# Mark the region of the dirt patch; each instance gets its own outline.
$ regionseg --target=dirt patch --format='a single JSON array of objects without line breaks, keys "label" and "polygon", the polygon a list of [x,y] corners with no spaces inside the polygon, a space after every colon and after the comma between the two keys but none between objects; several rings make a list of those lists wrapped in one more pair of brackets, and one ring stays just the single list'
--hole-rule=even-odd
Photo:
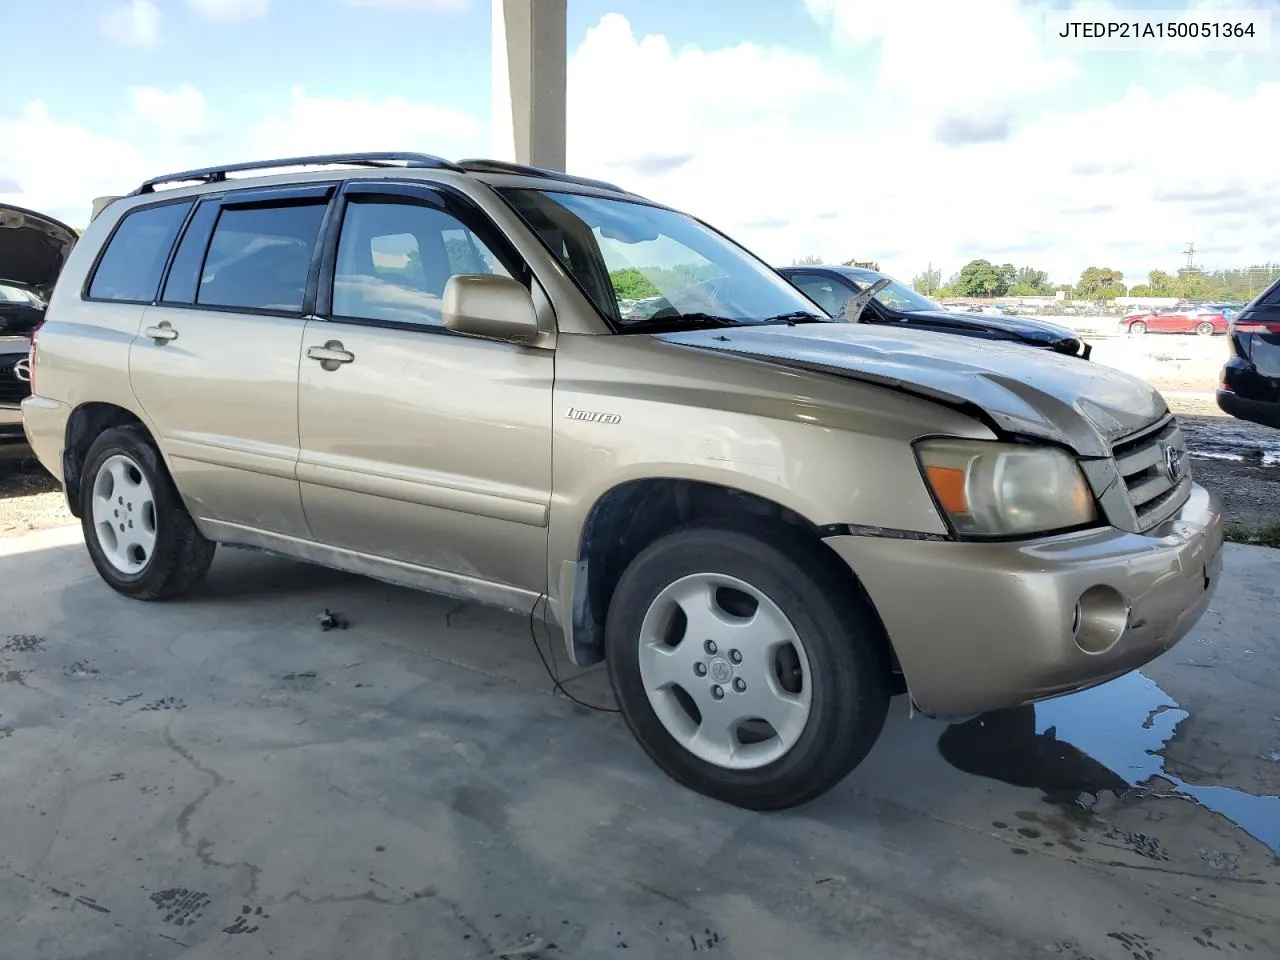
[{"label": "dirt patch", "polygon": [[76,519],[69,513],[59,483],[34,460],[0,461],[0,538],[15,537],[31,532],[76,523]]}]

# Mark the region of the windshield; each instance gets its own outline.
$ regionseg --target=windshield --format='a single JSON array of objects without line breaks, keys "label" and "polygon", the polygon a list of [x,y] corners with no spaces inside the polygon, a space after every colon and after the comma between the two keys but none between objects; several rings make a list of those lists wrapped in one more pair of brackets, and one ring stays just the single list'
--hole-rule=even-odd
[{"label": "windshield", "polygon": [[23,288],[0,282],[0,302],[26,304],[38,307],[43,306],[43,302],[38,295]]},{"label": "windshield", "polygon": [[818,317],[811,303],[775,272],[735,244],[686,215],[640,202],[530,189],[506,189],[500,191],[581,286],[601,313],[622,333],[630,329],[681,328],[699,323],[745,324],[785,318]]},{"label": "windshield", "polygon": [[943,307],[903,283],[880,274],[860,271],[850,277],[860,291],[880,279],[886,279],[890,282],[873,298],[887,307],[903,312],[942,311]]}]

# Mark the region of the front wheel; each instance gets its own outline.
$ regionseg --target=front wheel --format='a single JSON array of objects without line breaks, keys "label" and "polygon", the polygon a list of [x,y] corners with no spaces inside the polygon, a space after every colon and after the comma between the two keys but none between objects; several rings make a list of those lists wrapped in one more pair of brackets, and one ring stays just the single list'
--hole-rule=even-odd
[{"label": "front wheel", "polygon": [[1144,335],[1147,331],[1147,325],[1141,321],[1135,321],[1128,326],[1128,333],[1136,335]]},{"label": "front wheel", "polygon": [[81,480],[80,509],[83,532],[90,557],[102,578],[116,591],[135,600],[159,600],[177,596],[194,588],[208,571],[216,545],[202,536],[195,526],[146,431],[136,425],[108,429],[97,438],[88,451]]},{"label": "front wheel", "polygon": [[694,790],[733,805],[760,810],[788,808],[809,801],[830,789],[863,760],[880,734],[888,709],[891,677],[884,634],[873,611],[822,546],[786,530],[762,530],[730,523],[692,525],[666,536],[643,551],[625,571],[610,602],[606,632],[606,653],[611,683],[626,722],[649,756],[670,776]]},{"label": "front wheel", "polygon": [[1196,333],[1201,336],[1212,336],[1215,332],[1215,328],[1212,322],[1206,321],[1201,321],[1196,328]]}]

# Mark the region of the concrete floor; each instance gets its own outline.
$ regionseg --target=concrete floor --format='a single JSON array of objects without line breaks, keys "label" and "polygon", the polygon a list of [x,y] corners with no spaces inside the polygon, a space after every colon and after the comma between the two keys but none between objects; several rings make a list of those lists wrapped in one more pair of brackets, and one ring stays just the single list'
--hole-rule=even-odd
[{"label": "concrete floor", "polygon": [[[952,726],[908,715],[900,700],[871,758],[831,794],[801,810],[765,816],[723,806],[678,788],[647,761],[619,719],[553,697],[524,620],[256,555],[222,550],[204,594],[187,602],[146,606],[115,597],[96,577],[72,528],[0,542],[0,950],[3,958],[405,958],[560,957],[889,958],[1125,960],[1280,956],[1280,616],[1280,551],[1228,546],[1224,584],[1195,634],[1140,675],[1049,705]],[[569,686],[584,698],[609,699],[598,670]],[[321,632],[324,607],[346,614],[351,629]]]}]

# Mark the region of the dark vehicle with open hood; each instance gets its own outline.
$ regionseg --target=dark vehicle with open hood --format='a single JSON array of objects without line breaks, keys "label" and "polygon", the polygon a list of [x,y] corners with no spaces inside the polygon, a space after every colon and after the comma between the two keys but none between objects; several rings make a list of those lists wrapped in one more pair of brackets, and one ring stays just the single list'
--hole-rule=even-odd
[{"label": "dark vehicle with open hood", "polygon": [[1228,331],[1231,355],[1224,367],[1217,395],[1218,405],[1223,411],[1236,418],[1280,429],[1280,280],[1240,310],[1232,320]]},{"label": "dark vehicle with open hood", "polygon": [[50,217],[19,207],[0,204],[0,448],[11,448],[25,443],[20,403],[30,393],[29,358],[31,338],[44,319],[48,298],[77,238],[76,230]]},{"label": "dark vehicle with open hood", "polygon": [[780,273],[833,316],[842,316],[851,298],[867,292],[883,280],[883,285],[869,297],[857,319],[863,323],[907,326],[912,328],[1015,343],[1088,359],[1093,349],[1068,328],[1038,319],[997,313],[958,313],[950,311],[902,283],[874,270],[842,266],[797,265],[778,268]]}]

